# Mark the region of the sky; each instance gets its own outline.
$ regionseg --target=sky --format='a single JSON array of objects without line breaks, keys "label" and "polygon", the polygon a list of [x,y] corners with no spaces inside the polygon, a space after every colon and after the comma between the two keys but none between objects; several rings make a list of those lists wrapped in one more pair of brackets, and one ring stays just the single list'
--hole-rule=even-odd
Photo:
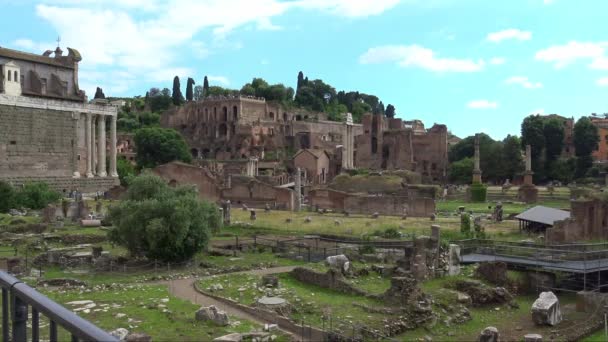
[{"label": "sky", "polygon": [[262,77],[270,83],[282,83],[295,88],[298,71],[302,70],[309,79],[322,79],[339,90],[358,91],[378,96],[386,105],[393,104],[399,118],[423,120],[428,128],[435,123],[444,123],[456,135],[464,137],[481,131],[501,140],[508,134],[519,134],[522,119],[528,115],[557,113],[569,117],[608,112],[605,99],[608,88],[608,37],[602,28],[608,8],[608,0],[211,0],[1,0],[0,46],[36,53],[41,53],[56,46],[76,48],[84,58],[79,66],[81,87],[91,99],[97,86],[101,86],[107,96],[142,96],[150,87],[171,88],[174,75],[180,76],[184,92],[186,77],[192,77],[200,85],[207,74],[212,85],[239,88],[254,77]]}]

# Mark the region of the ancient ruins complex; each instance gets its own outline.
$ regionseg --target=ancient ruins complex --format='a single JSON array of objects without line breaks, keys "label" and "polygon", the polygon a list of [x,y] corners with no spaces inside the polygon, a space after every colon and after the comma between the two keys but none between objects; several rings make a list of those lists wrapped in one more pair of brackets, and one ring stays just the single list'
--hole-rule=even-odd
[{"label": "ancient ruins complex", "polygon": [[[65,56],[59,47],[54,51],[47,51],[41,56],[8,49],[0,48],[0,137],[0,179],[16,185],[29,181],[44,181],[57,190],[65,192],[76,190],[87,192],[106,190],[118,183],[116,167],[116,128],[117,108],[106,102],[87,103],[85,94],[78,87],[78,63],[82,60],[78,51],[68,48],[69,54]],[[110,127],[110,136],[106,137],[106,121]],[[105,164],[109,156],[109,165]]]}]

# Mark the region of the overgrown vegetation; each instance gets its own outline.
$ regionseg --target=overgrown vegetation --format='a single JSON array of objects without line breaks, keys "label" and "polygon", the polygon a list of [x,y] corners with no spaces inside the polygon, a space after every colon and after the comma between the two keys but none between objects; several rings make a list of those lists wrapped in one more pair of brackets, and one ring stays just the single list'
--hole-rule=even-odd
[{"label": "overgrown vegetation", "polygon": [[136,160],[139,168],[152,168],[158,165],[164,164],[175,160],[190,163],[192,159],[187,143],[181,135],[176,131],[172,129],[158,128],[144,128],[137,131],[134,138],[136,147]]},{"label": "overgrown vegetation", "polygon": [[149,174],[144,174],[133,179],[126,194],[125,200],[116,206],[110,208],[109,218],[115,227],[109,232],[110,240],[126,248],[134,256],[144,256],[148,258],[171,262],[188,260],[196,253],[206,248],[211,232],[218,229],[221,224],[219,212],[215,205],[199,200],[195,190],[190,187],[171,188],[159,177]]},{"label": "overgrown vegetation", "polygon": [[0,182],[0,212],[8,212],[9,209],[18,208],[41,209],[45,208],[48,204],[56,202],[61,198],[61,194],[49,188],[48,184],[41,182],[32,182],[26,183],[21,189],[16,189],[6,182]]}]

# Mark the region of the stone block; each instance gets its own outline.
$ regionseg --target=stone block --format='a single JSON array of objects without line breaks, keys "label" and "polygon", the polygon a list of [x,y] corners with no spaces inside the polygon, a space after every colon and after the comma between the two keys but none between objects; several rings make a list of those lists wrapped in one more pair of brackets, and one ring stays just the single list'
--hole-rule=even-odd
[{"label": "stone block", "polygon": [[558,299],[553,292],[542,292],[537,300],[533,303],[531,311],[533,320],[535,324],[540,325],[547,325],[554,326],[558,324],[562,321],[562,315]]}]

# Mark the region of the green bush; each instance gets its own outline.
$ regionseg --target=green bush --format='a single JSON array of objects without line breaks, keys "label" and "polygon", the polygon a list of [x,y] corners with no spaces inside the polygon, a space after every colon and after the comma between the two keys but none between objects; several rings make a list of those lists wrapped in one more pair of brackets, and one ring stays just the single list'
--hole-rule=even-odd
[{"label": "green bush", "polygon": [[471,229],[471,222],[470,215],[466,213],[462,213],[461,216],[461,220],[460,229],[461,233],[465,234],[465,235],[470,233]]},{"label": "green bush", "polygon": [[151,260],[155,259],[165,262],[177,262],[187,260],[193,257],[195,253],[203,250],[207,245],[211,232],[218,229],[221,225],[219,210],[214,204],[200,201],[196,192],[193,187],[183,187],[173,188],[167,185],[160,177],[149,174],[144,174],[133,179],[126,194],[126,198],[117,206],[111,208],[109,217],[114,227],[109,233],[109,238],[112,242],[125,247],[134,256],[144,256]]},{"label": "green bush", "polygon": [[487,187],[483,184],[479,183],[475,183],[471,185],[470,190],[470,194],[471,202],[484,202],[486,201],[487,193]]},{"label": "green bush", "polygon": [[5,213],[15,206],[15,196],[16,194],[14,188],[9,184],[5,182],[0,182],[0,213]]},{"label": "green bush", "polygon": [[31,182],[25,184],[16,194],[15,206],[23,207],[33,209],[44,209],[48,204],[56,202],[62,198],[61,194],[49,188],[48,184],[41,182]]}]

